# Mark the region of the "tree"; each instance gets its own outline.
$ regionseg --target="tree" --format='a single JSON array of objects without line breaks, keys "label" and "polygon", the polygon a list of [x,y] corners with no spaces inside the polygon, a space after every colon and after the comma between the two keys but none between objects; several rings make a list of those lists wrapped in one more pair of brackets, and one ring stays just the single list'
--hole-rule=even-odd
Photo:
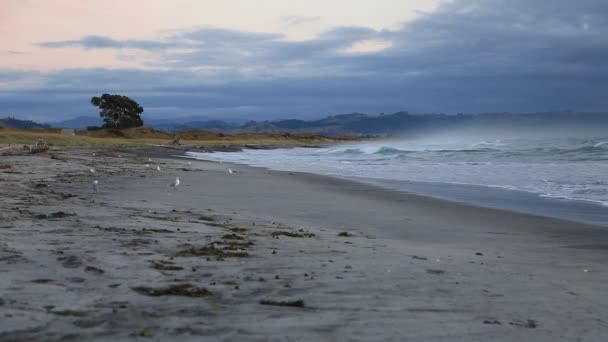
[{"label": "tree", "polygon": [[135,101],[126,96],[118,95],[104,94],[100,97],[92,97],[91,104],[100,108],[100,117],[102,117],[104,121],[103,128],[126,128],[143,126],[143,121],[141,118],[144,108]]}]

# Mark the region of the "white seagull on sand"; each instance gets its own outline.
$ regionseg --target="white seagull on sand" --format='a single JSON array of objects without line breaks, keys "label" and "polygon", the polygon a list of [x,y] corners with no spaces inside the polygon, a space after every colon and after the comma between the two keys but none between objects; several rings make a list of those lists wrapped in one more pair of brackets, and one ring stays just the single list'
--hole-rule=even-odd
[{"label": "white seagull on sand", "polygon": [[174,188],[175,191],[180,184],[180,180],[179,177],[176,177],[175,181],[168,185]]},{"label": "white seagull on sand", "polygon": [[94,194],[95,193],[99,192],[98,191],[98,184],[99,184],[98,180],[94,180],[92,184]]},{"label": "white seagull on sand", "polygon": [[161,171],[160,167],[158,164],[156,168],[158,170],[156,171]]},{"label": "white seagull on sand", "polygon": [[95,169],[93,168],[91,168],[90,171],[91,173],[95,173]]},{"label": "white seagull on sand", "polygon": [[228,168],[229,175],[230,173],[231,175],[235,172],[230,168]]},{"label": "white seagull on sand", "polygon": [[148,168],[151,166],[149,164],[145,164],[145,167]]},{"label": "white seagull on sand", "polygon": [[152,162],[152,159],[150,158],[148,158],[148,162]]}]

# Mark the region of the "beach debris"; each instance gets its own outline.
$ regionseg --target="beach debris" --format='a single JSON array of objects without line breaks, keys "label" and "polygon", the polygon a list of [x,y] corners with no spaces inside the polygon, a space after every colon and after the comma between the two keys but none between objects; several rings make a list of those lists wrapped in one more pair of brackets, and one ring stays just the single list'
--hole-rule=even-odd
[{"label": "beach debris", "polygon": [[175,145],[181,145],[181,139],[177,137],[175,137],[171,140],[170,144]]},{"label": "beach debris", "polygon": [[588,273],[590,271],[587,269],[583,269],[584,274],[585,273]]},{"label": "beach debris", "polygon": [[419,256],[414,255],[413,254],[412,259],[417,260],[427,260],[429,259],[425,257],[421,257]]},{"label": "beach debris", "polygon": [[238,235],[233,233],[229,234],[226,234],[222,236],[222,239],[231,240],[244,240],[244,237]]},{"label": "beach debris", "polygon": [[239,258],[243,258],[251,256],[247,252],[223,250],[215,247],[213,243],[202,247],[192,247],[176,254],[176,256],[181,257],[209,256],[215,256],[216,260],[220,261],[226,258],[232,258],[230,257]]},{"label": "beach debris", "polygon": [[433,269],[426,269],[426,271],[428,274],[441,275],[446,273],[446,271],[445,270]]},{"label": "beach debris", "polygon": [[261,300],[259,303],[262,305],[276,306],[293,307],[299,307],[301,308],[305,306],[304,302],[301,298],[297,300],[289,301],[283,301],[265,300]]},{"label": "beach debris", "polygon": [[77,268],[81,266],[82,264],[82,260],[78,257],[74,255],[69,255],[71,256],[60,257],[56,260],[61,261],[62,261],[62,266],[66,268]]},{"label": "beach debris", "polygon": [[150,332],[148,331],[150,330],[144,329],[138,334],[141,337],[150,337],[152,336]]},{"label": "beach debris", "polygon": [[72,213],[62,212],[64,211],[58,211],[60,212],[56,212],[49,214],[39,214],[34,217],[37,219],[54,219],[63,218],[71,216],[76,216],[76,214]]},{"label": "beach debris", "polygon": [[534,320],[514,320],[509,322],[509,325],[526,328],[528,328],[532,329],[537,327],[538,325],[536,321]]},{"label": "beach debris", "polygon": [[105,273],[105,271],[99,268],[91,266],[86,266],[84,270],[86,272],[97,274],[101,274]]},{"label": "beach debris", "polygon": [[317,236],[313,233],[294,232],[284,231],[275,231],[271,233],[271,237],[277,238],[280,236],[285,236],[295,238],[313,238]]},{"label": "beach debris", "polygon": [[36,143],[32,146],[29,147],[29,152],[32,153],[38,153],[45,152],[49,150],[49,146],[47,144],[44,139],[38,139]]},{"label": "beach debris", "polygon": [[347,232],[341,232],[336,235],[339,237],[352,237],[353,235]]},{"label": "beach debris", "polygon": [[476,256],[483,256],[483,253],[479,252],[475,253]]},{"label": "beach debris", "polygon": [[98,192],[98,184],[99,184],[98,180],[94,180],[92,183],[93,192],[96,193]]},{"label": "beach debris", "polygon": [[216,220],[212,217],[210,216],[206,216],[204,215],[199,217],[199,220],[213,222]]},{"label": "beach debris", "polygon": [[175,181],[169,184],[168,186],[170,186],[174,188],[174,190],[177,190],[177,188],[180,184],[180,181],[179,177],[176,177]]},{"label": "beach debris", "polygon": [[144,295],[157,297],[160,296],[173,296],[196,297],[205,297],[211,294],[211,292],[205,288],[198,288],[191,284],[185,283],[187,284],[179,284],[173,285],[163,288],[154,288],[142,286],[132,288],[132,290],[136,292]]},{"label": "beach debris", "polygon": [[485,320],[484,319],[483,324],[494,325],[501,325],[502,323],[498,320]]},{"label": "beach debris", "polygon": [[166,261],[161,261],[159,262],[152,262],[152,266],[151,267],[157,270],[164,271],[176,271],[183,270],[183,267],[178,266],[174,265],[174,263]]}]

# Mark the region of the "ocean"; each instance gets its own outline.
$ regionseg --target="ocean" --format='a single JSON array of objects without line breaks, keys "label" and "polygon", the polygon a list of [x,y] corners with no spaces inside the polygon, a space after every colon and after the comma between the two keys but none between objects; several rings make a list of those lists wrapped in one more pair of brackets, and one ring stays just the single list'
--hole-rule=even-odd
[{"label": "ocean", "polygon": [[518,211],[604,225],[608,225],[608,136],[584,137],[570,137],[562,135],[534,136],[493,138],[491,134],[465,134],[461,133],[446,133],[387,140],[377,140],[343,144],[320,148],[300,148],[265,150],[246,150],[242,152],[193,153],[192,157],[208,160],[236,163],[285,171],[298,171],[342,177],[405,191],[484,206]]}]

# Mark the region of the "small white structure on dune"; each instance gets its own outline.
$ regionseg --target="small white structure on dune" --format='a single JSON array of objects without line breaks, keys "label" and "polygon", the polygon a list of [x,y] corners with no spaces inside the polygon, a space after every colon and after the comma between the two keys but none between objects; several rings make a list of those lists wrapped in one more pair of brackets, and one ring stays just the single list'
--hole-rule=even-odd
[{"label": "small white structure on dune", "polygon": [[94,194],[95,193],[99,192],[98,191],[98,184],[99,184],[98,180],[94,180],[92,184]]},{"label": "small white structure on dune", "polygon": [[63,135],[74,136],[76,135],[74,129],[66,128],[62,128],[60,132],[62,136]]}]

